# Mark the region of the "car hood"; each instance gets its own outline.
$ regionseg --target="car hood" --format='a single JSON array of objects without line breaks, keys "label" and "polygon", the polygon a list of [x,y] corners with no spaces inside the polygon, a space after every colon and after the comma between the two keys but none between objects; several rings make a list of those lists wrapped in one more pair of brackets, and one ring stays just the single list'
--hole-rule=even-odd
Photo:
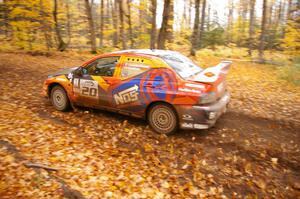
[{"label": "car hood", "polygon": [[49,77],[53,77],[61,75],[67,75],[72,72],[78,68],[78,66],[75,67],[62,69],[55,72],[49,75]]}]

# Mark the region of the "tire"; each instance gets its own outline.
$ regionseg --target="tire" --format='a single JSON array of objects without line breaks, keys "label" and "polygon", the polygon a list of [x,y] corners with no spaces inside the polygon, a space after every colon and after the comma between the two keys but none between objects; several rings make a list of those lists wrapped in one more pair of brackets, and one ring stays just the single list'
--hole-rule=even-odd
[{"label": "tire", "polygon": [[63,111],[68,111],[70,108],[70,102],[68,98],[67,94],[63,87],[59,86],[56,86],[51,89],[51,94],[50,96],[52,104],[55,108],[56,110]]},{"label": "tire", "polygon": [[162,103],[158,103],[160,104],[156,104],[151,107],[150,108],[147,114],[148,125],[149,124],[153,130],[160,134],[164,134],[169,135],[175,133],[178,129],[178,118],[176,113],[172,106]]}]

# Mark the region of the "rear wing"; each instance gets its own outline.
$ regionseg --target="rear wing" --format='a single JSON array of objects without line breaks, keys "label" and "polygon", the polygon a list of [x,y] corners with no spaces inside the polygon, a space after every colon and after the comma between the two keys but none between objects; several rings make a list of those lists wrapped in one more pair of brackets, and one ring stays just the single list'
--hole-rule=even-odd
[{"label": "rear wing", "polygon": [[232,61],[224,61],[220,62],[217,66],[214,67],[217,68],[221,71],[219,72],[222,72],[223,74],[227,74],[229,71],[230,67],[232,63]]},{"label": "rear wing", "polygon": [[205,69],[197,76],[197,80],[196,81],[207,83],[212,83],[216,81],[219,77],[221,74],[226,75],[229,71],[230,67],[232,63],[231,61],[222,61],[217,65],[213,67],[210,67]]}]

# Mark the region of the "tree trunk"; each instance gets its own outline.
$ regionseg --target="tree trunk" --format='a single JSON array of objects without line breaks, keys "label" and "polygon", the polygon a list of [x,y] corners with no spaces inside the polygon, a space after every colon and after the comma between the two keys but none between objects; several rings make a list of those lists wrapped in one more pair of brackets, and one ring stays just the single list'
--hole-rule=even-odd
[{"label": "tree trunk", "polygon": [[207,18],[206,22],[207,26],[206,30],[207,28],[207,31],[210,31],[210,27],[211,15],[211,7],[212,6],[208,5]]},{"label": "tree trunk", "polygon": [[63,41],[60,28],[58,22],[57,11],[58,9],[57,0],[54,0],[54,7],[53,14],[55,29],[56,34],[58,42],[58,47],[56,48],[60,51],[64,51],[67,47],[67,44]]},{"label": "tree trunk", "polygon": [[96,53],[96,39],[94,26],[92,14],[92,4],[90,4],[89,0],[85,0],[85,7],[87,19],[88,19],[89,29],[90,38],[91,50],[92,53]]},{"label": "tree trunk", "polygon": [[188,24],[187,19],[187,3],[184,3],[183,14],[183,15],[180,26],[181,26],[181,31],[187,29],[186,26]]},{"label": "tree trunk", "polygon": [[119,36],[118,32],[119,27],[118,14],[118,5],[117,0],[114,1],[114,5],[112,1],[112,0],[111,1],[111,6],[112,12],[111,10],[112,15],[114,32],[113,35],[113,44],[115,47],[118,46],[119,40]]},{"label": "tree trunk", "polygon": [[191,12],[192,14],[192,0],[189,0],[188,3],[189,3],[188,18],[188,26],[190,30],[192,27],[192,19],[191,14],[192,16]]},{"label": "tree trunk", "polygon": [[146,16],[147,18],[146,13],[146,0],[139,0],[139,25],[140,33],[145,33],[146,31]]},{"label": "tree trunk", "polygon": [[119,8],[120,24],[120,31],[122,43],[122,49],[127,49],[126,37],[125,34],[124,19],[124,5],[123,1],[125,0],[119,0]]},{"label": "tree trunk", "polygon": [[159,32],[158,39],[157,43],[158,49],[165,49],[165,44],[167,36],[167,31],[169,16],[170,8],[170,4],[171,0],[164,0],[164,6],[163,15],[162,24]]},{"label": "tree trunk", "polygon": [[227,42],[230,43],[232,42],[232,35],[231,31],[233,27],[232,28],[233,24],[233,13],[234,9],[233,0],[230,0],[229,3],[229,11],[228,15],[227,30]]},{"label": "tree trunk", "polygon": [[205,16],[206,4],[206,0],[203,0],[202,3],[201,19],[201,23],[200,27],[199,38],[200,46],[199,44],[200,49],[203,45],[202,44],[203,41],[202,40],[204,32]]},{"label": "tree trunk", "polygon": [[150,45],[150,49],[155,49],[156,37],[156,14],[157,0],[151,0],[151,10],[152,14],[151,25],[151,31],[150,38],[151,36]]},{"label": "tree trunk", "polygon": [[254,30],[255,14],[255,6],[256,0],[250,0],[250,16],[249,27],[249,31],[248,48],[249,48],[248,53],[249,56],[252,56],[253,45],[254,35],[255,34]]},{"label": "tree trunk", "polygon": [[200,0],[196,0],[195,3],[195,15],[193,31],[191,41],[191,49],[190,53],[193,57],[194,56],[196,55],[196,51],[198,42],[199,26],[199,14]]},{"label": "tree trunk", "polygon": [[71,15],[69,5],[70,4],[69,0],[67,0],[66,3],[67,20],[67,27],[68,39],[67,43],[70,44],[72,36],[71,31]]},{"label": "tree trunk", "polygon": [[49,28],[47,24],[47,20],[45,16],[45,10],[43,2],[43,0],[40,0],[39,2],[40,8],[39,15],[40,13],[41,21],[41,28],[43,32],[45,40],[45,44],[47,51],[49,51],[51,47],[51,43],[50,39],[51,40]]},{"label": "tree trunk", "polygon": [[174,36],[173,37],[173,32],[174,16],[174,0],[170,0],[169,9],[169,15],[167,25],[167,41],[169,42],[173,42]]},{"label": "tree trunk", "polygon": [[127,18],[128,18],[129,34],[130,44],[130,48],[133,48],[134,44],[134,41],[132,28],[131,13],[131,1],[133,0],[127,0],[128,10]]},{"label": "tree trunk", "polygon": [[267,14],[267,0],[263,0],[263,10],[262,8],[263,12],[262,15],[261,32],[260,36],[259,53],[259,58],[261,62],[264,62],[264,57],[265,41],[266,30]]},{"label": "tree trunk", "polygon": [[100,13],[101,17],[100,15],[101,20],[100,27],[100,45],[99,45],[101,49],[103,46],[103,38],[104,22],[104,0],[101,0],[100,5]]},{"label": "tree trunk", "polygon": [[10,40],[12,38],[9,38],[13,35],[12,34],[9,24],[9,7],[7,1],[9,0],[4,0],[3,2],[4,6],[3,15],[4,27],[4,31],[6,39]]}]

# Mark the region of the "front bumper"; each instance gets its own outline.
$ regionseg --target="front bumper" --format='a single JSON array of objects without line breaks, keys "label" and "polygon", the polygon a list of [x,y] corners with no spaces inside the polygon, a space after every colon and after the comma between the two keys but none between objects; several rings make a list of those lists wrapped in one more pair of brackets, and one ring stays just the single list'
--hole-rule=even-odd
[{"label": "front bumper", "polygon": [[177,111],[179,116],[180,126],[183,129],[206,129],[214,125],[219,117],[224,113],[226,112],[226,109],[228,104],[230,100],[230,96],[229,92],[226,92],[218,101],[212,104],[206,105],[183,106],[177,106]]}]

